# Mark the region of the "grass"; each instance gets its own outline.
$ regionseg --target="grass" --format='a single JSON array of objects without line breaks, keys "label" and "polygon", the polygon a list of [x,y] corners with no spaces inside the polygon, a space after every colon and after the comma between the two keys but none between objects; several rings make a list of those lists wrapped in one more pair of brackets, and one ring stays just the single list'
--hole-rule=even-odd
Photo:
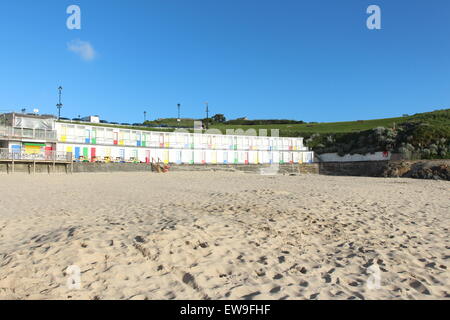
[{"label": "grass", "polygon": [[[316,134],[355,133],[370,130],[379,127],[391,128],[409,122],[421,122],[430,124],[435,128],[441,128],[445,131],[450,128],[450,109],[446,109],[409,116],[401,117],[367,120],[341,122],[321,123],[287,124],[255,125],[210,124],[210,128],[218,129],[225,134],[227,129],[239,129],[246,130],[253,129],[257,131],[260,129],[280,129],[280,136],[291,136],[295,137],[303,135],[308,136]],[[184,127],[193,128],[195,119],[189,118],[184,118],[179,122],[174,118],[166,118],[161,120],[147,121],[148,124],[159,125],[163,124],[172,127]],[[110,125],[119,128],[152,131],[165,131],[170,132],[174,130],[173,128],[155,128],[140,126],[132,126]],[[80,122],[70,122],[82,125],[86,125],[88,123]],[[89,125],[106,126],[103,124],[95,124],[89,123]]]},{"label": "grass", "polygon": [[330,134],[340,134],[361,132],[380,127],[390,128],[401,125],[405,123],[416,122],[428,123],[435,128],[450,128],[450,109],[445,110],[441,110],[409,116],[401,117],[367,120],[341,122],[323,123],[290,124],[272,125],[240,125],[214,124],[209,127],[218,129],[224,132],[228,129],[242,129],[244,130],[253,129],[257,130],[262,129],[280,129],[280,136],[288,136],[297,137],[299,136],[308,137],[314,134],[319,134],[323,135]]},{"label": "grass", "polygon": [[264,125],[237,125],[215,124],[210,127],[222,130],[231,129],[253,129],[257,130],[262,129],[279,129],[284,136],[291,132],[295,137],[300,133],[320,133],[324,134],[329,133],[347,133],[367,130],[381,126],[391,126],[395,123],[405,121],[405,118],[390,118],[386,119],[368,120],[360,121],[338,122],[331,123],[297,124]]},{"label": "grass", "polygon": [[183,127],[192,128],[196,119],[190,118],[184,118],[180,119],[180,122],[177,121],[177,118],[165,118],[160,120],[146,121],[146,124],[157,125],[162,125],[160,124],[166,125],[172,127],[176,127],[178,126]]},{"label": "grass", "polygon": [[[395,124],[409,121],[413,117],[398,117],[396,118],[391,118],[371,120],[353,121],[342,122],[324,123],[285,124],[255,125],[243,125],[221,124],[214,123],[209,126],[212,129],[217,129],[225,134],[227,129],[232,129],[234,130],[241,129],[245,131],[251,129],[257,130],[264,129],[268,130],[275,129],[280,130],[280,136],[290,136],[295,137],[303,135],[309,136],[314,133],[319,133],[323,134],[332,133],[344,133],[357,132],[371,129],[382,126],[387,127],[391,127]],[[167,118],[153,121],[146,122],[153,125],[166,125],[172,127],[177,127],[178,124],[182,127],[188,127],[192,129],[195,119],[183,118],[180,123],[177,122],[177,118]]]}]

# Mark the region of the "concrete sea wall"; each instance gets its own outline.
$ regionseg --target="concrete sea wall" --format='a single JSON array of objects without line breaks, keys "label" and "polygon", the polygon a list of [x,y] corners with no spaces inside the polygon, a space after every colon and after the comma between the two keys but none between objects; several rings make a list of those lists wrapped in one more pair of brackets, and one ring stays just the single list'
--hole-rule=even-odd
[{"label": "concrete sea wall", "polygon": [[[245,165],[222,164],[188,165],[171,165],[170,172],[183,171],[240,171],[249,173],[282,174],[315,174],[339,176],[395,177],[406,177],[428,179],[435,179],[450,180],[450,160],[421,160],[419,161],[366,161],[344,162],[329,162],[297,164],[282,164],[274,168],[269,165],[257,165],[253,164]],[[151,172],[151,165],[143,163],[134,164],[128,163],[73,163],[73,173],[118,172]],[[14,172],[31,173],[45,173],[49,174],[56,173],[68,173],[72,172],[72,164],[57,163],[54,167],[52,164],[38,163],[33,168],[33,164],[16,163],[14,167]],[[0,163],[0,173],[12,173],[11,164]]]},{"label": "concrete sea wall", "polygon": [[[138,172],[151,171],[151,165],[144,163],[73,163],[73,173],[117,172]],[[261,170],[272,171],[270,165],[265,165],[247,164],[249,165],[215,164],[179,165],[173,164],[170,168],[171,172],[178,171],[240,171],[252,173],[260,173]],[[68,173],[72,172],[71,164],[66,165],[57,163],[55,166],[47,164],[37,163],[34,169],[33,164],[14,164],[14,173]],[[278,166],[278,173],[291,174],[289,173],[315,174],[319,173],[319,164],[282,164]],[[12,169],[11,164],[0,163],[0,173],[12,173]]]},{"label": "concrete sea wall", "polygon": [[344,176],[360,176],[379,177],[383,176],[384,171],[388,168],[389,161],[357,161],[353,162],[325,162],[319,163],[319,174],[325,175]]},{"label": "concrete sea wall", "polygon": [[356,162],[363,161],[361,162],[376,161],[384,161],[391,160],[392,154],[391,152],[374,152],[376,153],[363,155],[361,154],[352,154],[354,155],[347,154],[343,156],[340,156],[336,153],[328,153],[317,155],[322,162]]},{"label": "concrete sea wall", "polygon": [[[170,171],[174,172],[179,171],[238,171],[259,173],[261,169],[266,170],[270,170],[270,165],[260,165],[250,164],[246,165],[218,164],[196,164],[192,165],[188,164],[172,164],[170,167]],[[122,172],[145,171],[151,171],[151,165],[143,163],[134,164],[128,163],[74,163],[74,173],[79,172]],[[304,173],[319,174],[319,168],[318,164],[283,164],[278,166],[278,173]]]}]

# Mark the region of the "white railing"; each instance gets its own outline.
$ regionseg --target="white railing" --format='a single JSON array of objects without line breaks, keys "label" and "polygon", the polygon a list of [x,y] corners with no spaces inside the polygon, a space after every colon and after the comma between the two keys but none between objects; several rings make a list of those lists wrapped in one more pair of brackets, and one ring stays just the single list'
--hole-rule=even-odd
[{"label": "white railing", "polygon": [[0,148],[0,160],[19,161],[61,161],[68,162],[72,161],[72,153],[68,152],[55,151],[45,150],[37,152],[27,152],[22,149],[12,149]]},{"label": "white railing", "polygon": [[57,140],[57,134],[55,130],[32,129],[24,128],[17,128],[9,126],[0,126],[0,137],[15,138],[27,138],[41,140]]}]

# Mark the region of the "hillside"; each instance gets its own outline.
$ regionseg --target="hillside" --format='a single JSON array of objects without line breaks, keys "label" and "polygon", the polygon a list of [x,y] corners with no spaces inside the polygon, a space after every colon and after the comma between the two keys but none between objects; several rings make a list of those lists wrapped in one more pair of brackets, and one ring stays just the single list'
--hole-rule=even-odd
[{"label": "hillside", "polygon": [[178,127],[178,126],[186,128],[192,128],[194,123],[195,120],[196,122],[196,119],[190,118],[184,118],[180,119],[180,122],[177,121],[177,118],[162,118],[164,119],[160,119],[151,121],[146,121],[145,123],[146,125],[159,126],[161,125],[171,127]]},{"label": "hillside", "polygon": [[389,151],[402,154],[407,159],[437,159],[450,158],[450,109],[418,114],[408,117],[400,118],[395,121],[386,121],[384,125],[367,130],[348,132],[315,133],[308,136],[307,142],[310,147],[319,154],[330,152],[336,152],[342,155],[347,154],[365,154],[380,151]]},{"label": "hillside", "polygon": [[[227,129],[241,129],[245,130],[252,129],[256,130],[263,129],[279,129],[280,136],[305,137],[306,144],[319,154],[329,152],[336,152],[340,154],[353,153],[365,154],[380,151],[389,151],[401,153],[408,159],[450,158],[450,109],[446,109],[403,117],[330,123],[297,123],[245,125],[246,121],[254,123],[276,121],[274,120],[261,120],[245,121],[241,124],[213,123],[210,128],[218,129],[225,133]],[[160,119],[157,123],[172,126],[177,123],[175,119]],[[180,125],[186,127],[192,127],[194,119],[183,119]]]},{"label": "hillside", "polygon": [[[445,109],[402,117],[368,120],[327,123],[305,123],[301,121],[285,120],[233,120],[226,123],[211,123],[210,128],[218,129],[225,134],[227,129],[241,129],[245,131],[251,129],[257,130],[261,129],[267,129],[270,135],[270,129],[279,129],[280,136],[291,137],[304,137],[307,145],[318,154],[333,152],[341,154],[365,154],[380,151],[390,151],[403,154],[406,159],[435,159],[450,158],[450,109]],[[174,131],[178,124],[182,128],[188,128],[192,132],[195,119],[183,118],[179,123],[176,118],[168,118],[149,121],[140,126],[119,126],[128,129],[132,128],[151,131]],[[260,123],[250,125],[245,123]],[[284,122],[284,124],[273,124],[277,123]],[[242,124],[234,124],[238,121]]]},{"label": "hillside", "polygon": [[381,126],[391,126],[395,123],[400,123],[412,117],[401,117],[399,118],[393,118],[370,120],[352,121],[346,122],[324,123],[314,123],[292,124],[262,125],[240,125],[218,124],[214,124],[210,127],[223,130],[230,129],[257,129],[280,129],[280,136],[304,136],[305,134],[308,136],[314,133],[319,133],[323,134],[328,133],[342,133],[355,132],[372,129]]},{"label": "hillside", "polygon": [[[210,124],[210,128],[220,129],[223,133],[227,129],[241,129],[245,130],[250,129],[279,129],[282,136],[310,136],[315,133],[324,134],[346,133],[359,132],[372,129],[379,127],[391,128],[395,125],[398,125],[409,122],[424,122],[432,124],[435,126],[450,126],[450,109],[417,114],[410,116],[369,120],[350,121],[344,122],[318,123],[301,123],[279,124],[269,124],[251,125],[241,124],[215,123]],[[154,125],[166,125],[170,127],[176,127],[178,123],[176,118],[166,118],[145,122]],[[190,118],[183,118],[179,124],[183,127],[188,127],[192,128],[194,119]],[[276,121],[274,120],[259,120],[260,121]],[[257,120],[246,122],[257,122]],[[296,122],[291,120],[283,120],[288,121]],[[231,123],[236,121],[227,121]]]}]

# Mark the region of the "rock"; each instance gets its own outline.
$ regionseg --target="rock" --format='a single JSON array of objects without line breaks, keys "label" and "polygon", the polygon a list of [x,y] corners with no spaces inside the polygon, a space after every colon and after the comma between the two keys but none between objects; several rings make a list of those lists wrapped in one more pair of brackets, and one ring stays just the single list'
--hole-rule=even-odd
[{"label": "rock", "polygon": [[[405,162],[407,161],[397,162],[393,161],[388,164],[387,168],[383,172],[382,176],[387,177],[409,177],[418,179],[422,179],[445,180],[450,181],[450,163],[445,163],[449,161],[447,160],[441,160],[437,161],[429,160],[422,160],[418,161],[413,161]],[[443,161],[444,163],[439,163],[439,161]]]}]

